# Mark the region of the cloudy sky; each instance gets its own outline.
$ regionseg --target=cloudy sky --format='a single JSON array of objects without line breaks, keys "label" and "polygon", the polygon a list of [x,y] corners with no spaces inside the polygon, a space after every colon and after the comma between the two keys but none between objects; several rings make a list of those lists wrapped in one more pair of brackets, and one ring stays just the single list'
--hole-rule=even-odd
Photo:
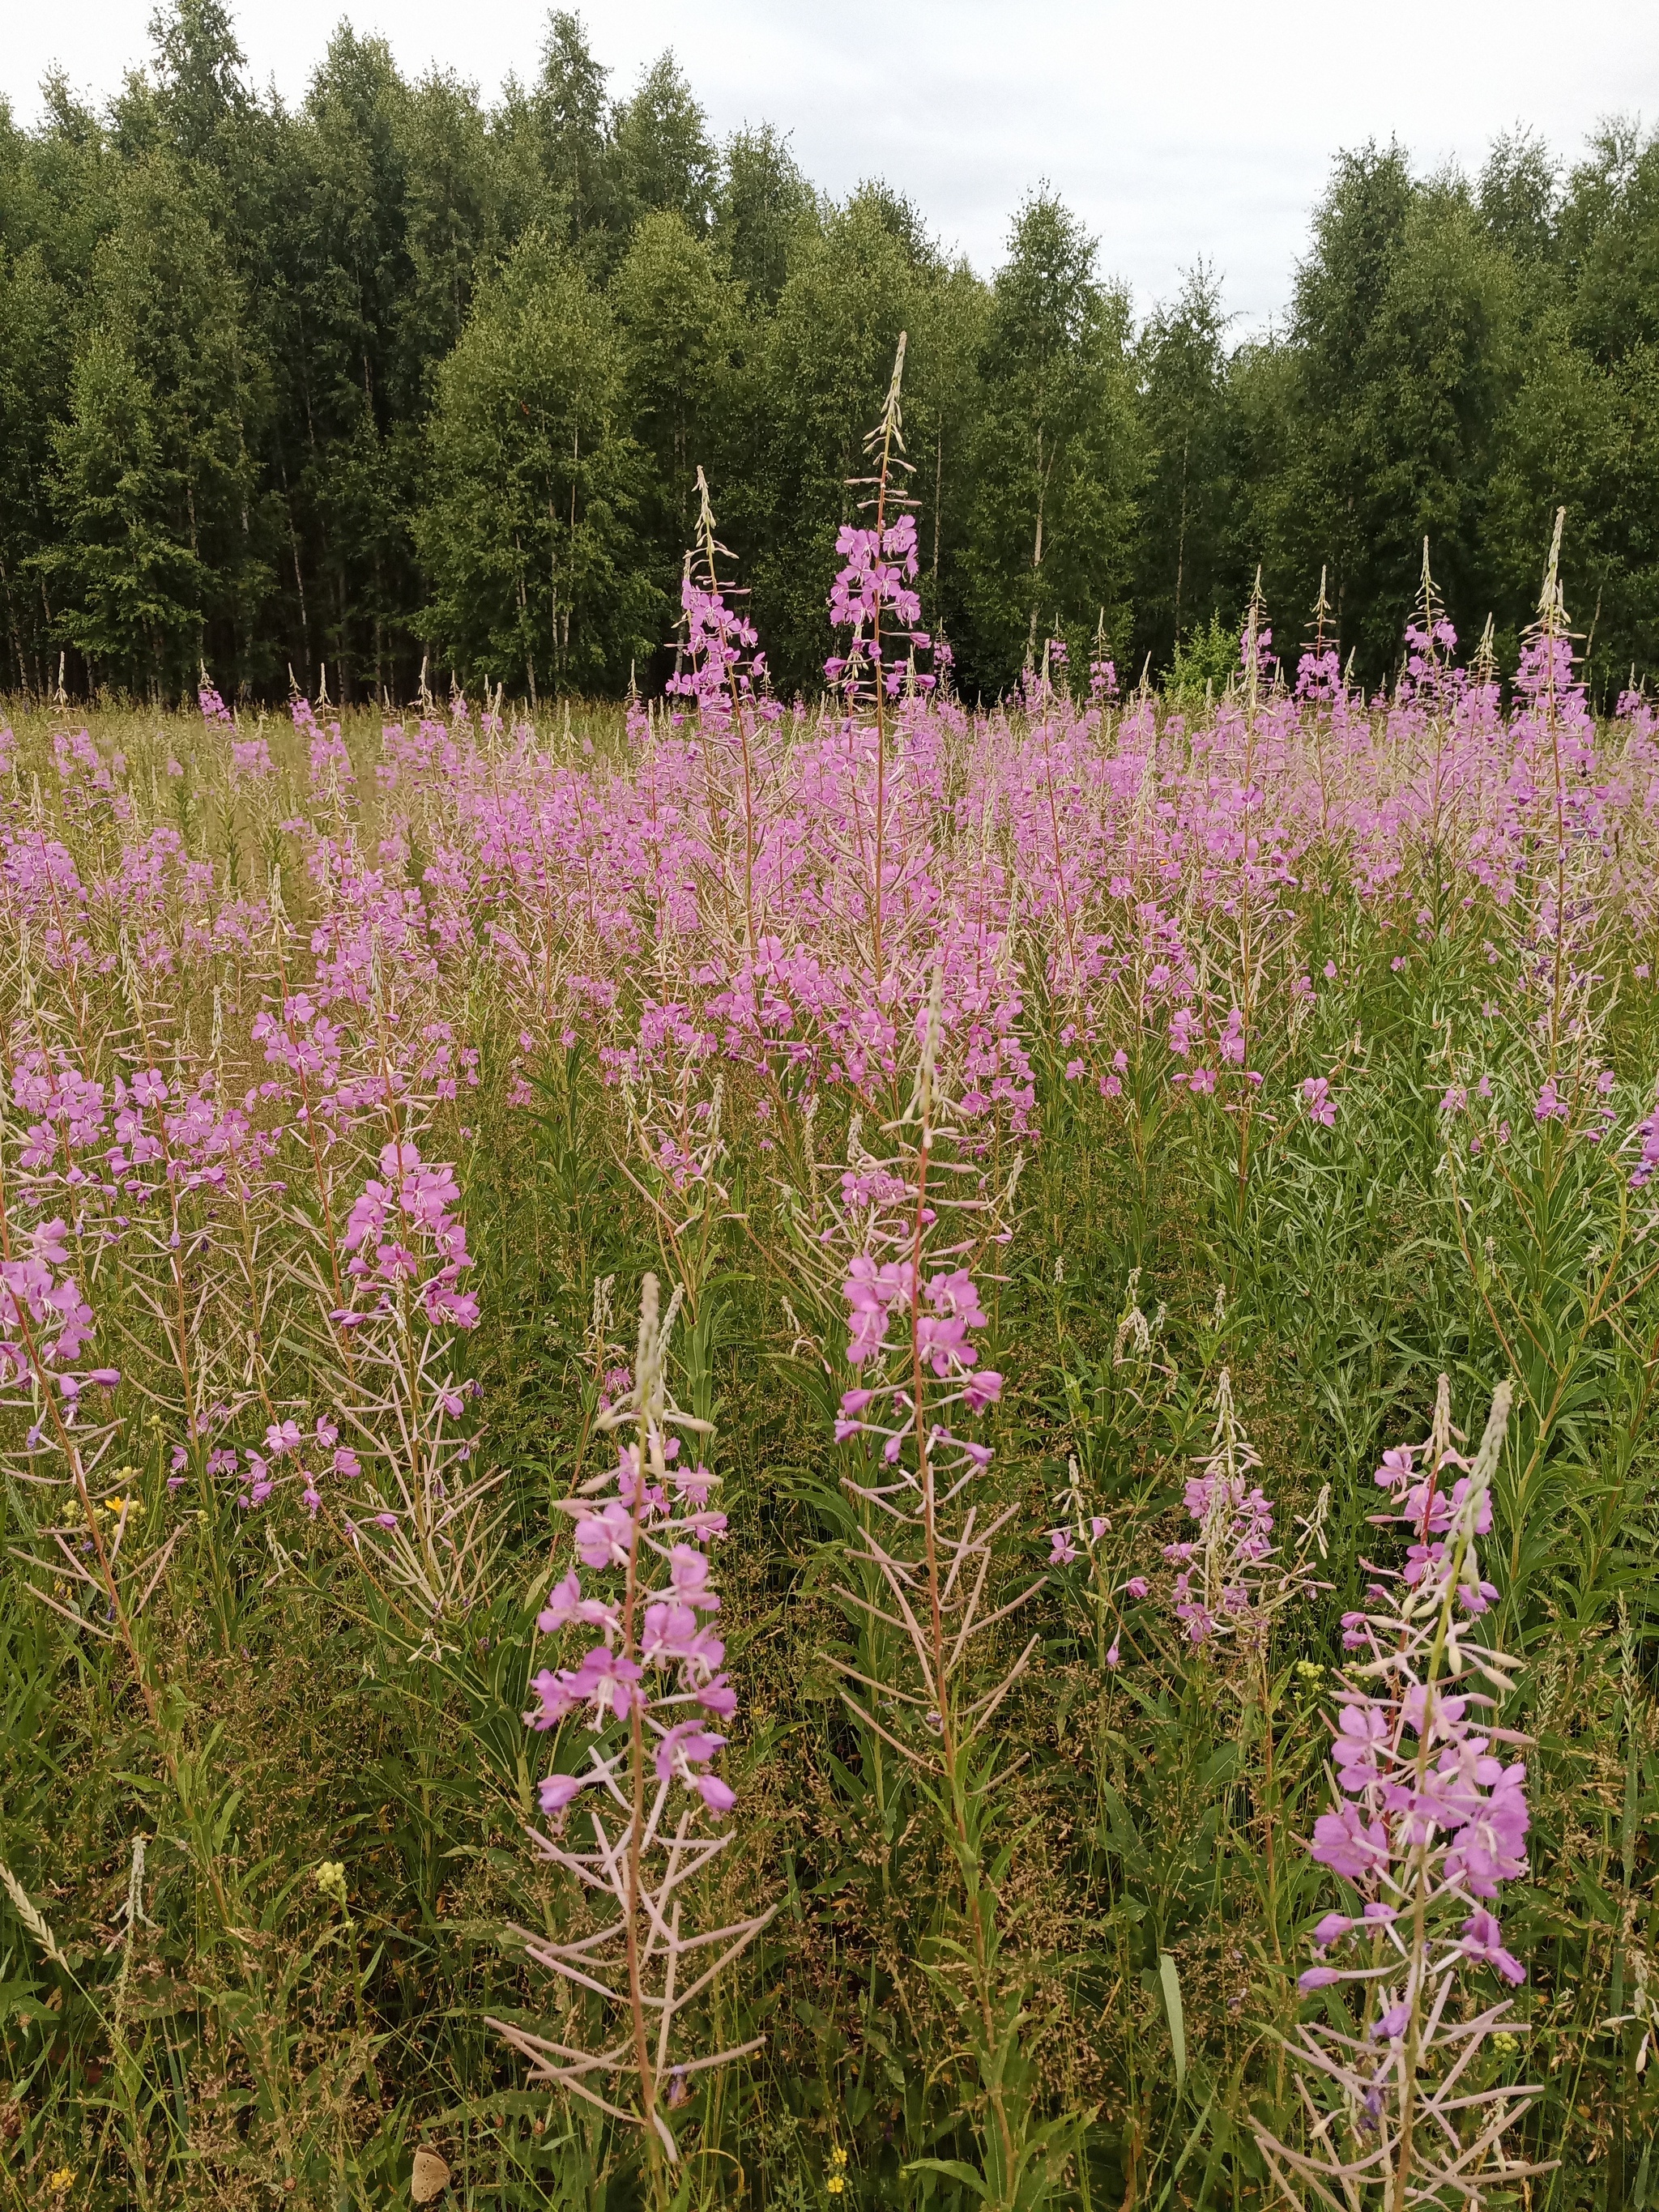
[{"label": "cloudy sky", "polygon": [[[1103,268],[1130,283],[1139,308],[1169,295],[1197,256],[1215,262],[1242,330],[1257,327],[1285,303],[1311,205],[1338,149],[1397,135],[1420,165],[1478,164],[1494,135],[1525,122],[1571,158],[1601,118],[1621,113],[1659,122],[1659,5],[1631,0],[589,0],[585,20],[618,97],[665,46],[674,47],[718,133],[763,118],[788,131],[806,173],[834,193],[878,174],[918,201],[942,240],[988,273],[997,264],[1010,214],[1025,191],[1046,179],[1100,236]],[[254,76],[295,101],[339,15],[388,38],[404,70],[453,69],[493,94],[507,73],[533,74],[543,13],[532,0],[240,0],[236,21]],[[21,120],[37,115],[40,76],[56,60],[78,88],[103,97],[145,52],[152,0],[13,0],[0,56],[0,86]]]}]

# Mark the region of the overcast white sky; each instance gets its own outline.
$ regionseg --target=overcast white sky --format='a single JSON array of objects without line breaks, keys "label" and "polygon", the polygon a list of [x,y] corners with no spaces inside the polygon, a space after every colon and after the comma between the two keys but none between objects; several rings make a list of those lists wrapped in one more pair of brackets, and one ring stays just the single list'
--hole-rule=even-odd
[{"label": "overcast white sky", "polygon": [[[1601,118],[1620,112],[1659,121],[1659,4],[1645,0],[593,0],[581,11],[618,97],[665,46],[674,47],[717,133],[764,118],[791,132],[796,155],[815,182],[837,194],[878,173],[919,202],[939,236],[988,274],[999,259],[1010,213],[1027,190],[1046,178],[1100,235],[1103,270],[1128,280],[1140,310],[1171,293],[1196,256],[1214,260],[1242,330],[1256,327],[1286,302],[1310,210],[1338,149],[1397,135],[1425,168],[1452,158],[1477,166],[1493,135],[1525,121],[1571,158]],[[239,0],[236,21],[254,76],[295,101],[340,15],[388,38],[404,69],[452,68],[493,94],[506,73],[533,74],[544,10],[535,0]],[[38,115],[40,77],[57,60],[79,88],[106,96],[146,52],[152,0],[5,0],[0,86],[21,120]]]}]

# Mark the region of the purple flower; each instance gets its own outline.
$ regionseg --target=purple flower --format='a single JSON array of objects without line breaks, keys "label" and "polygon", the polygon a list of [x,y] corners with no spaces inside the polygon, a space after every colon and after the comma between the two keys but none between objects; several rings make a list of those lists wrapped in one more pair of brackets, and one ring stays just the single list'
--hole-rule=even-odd
[{"label": "purple flower", "polygon": [[1342,1877],[1358,1883],[1389,1863],[1390,1853],[1388,1835],[1380,1820],[1367,1822],[1358,1807],[1348,1802],[1321,1816],[1316,1820],[1311,1856]]},{"label": "purple flower", "polygon": [[1328,1127],[1334,1126],[1336,1115],[1335,1103],[1329,1094],[1329,1086],[1327,1078],[1304,1079],[1303,1092],[1310,1118],[1317,1123]]},{"label": "purple flower", "polygon": [[1385,1741],[1389,1732],[1383,1716],[1376,1708],[1351,1701],[1344,1705],[1332,1751],[1340,1787],[1353,1795],[1375,1786],[1381,1778],[1376,1761],[1377,1747]]},{"label": "purple flower", "polygon": [[633,1519],[628,1505],[613,1499],[597,1510],[584,1508],[576,1523],[575,1543],[583,1565],[591,1569],[626,1565],[634,1546]]},{"label": "purple flower", "polygon": [[963,1399],[969,1413],[978,1414],[1000,1400],[1004,1378],[998,1370],[981,1370],[968,1376],[963,1384]]},{"label": "purple flower", "polygon": [[1502,1929],[1496,1917],[1484,1908],[1478,1908],[1463,1924],[1461,1949],[1468,1957],[1492,1966],[1504,1980],[1516,1986],[1526,1980],[1526,1969],[1502,1943]]},{"label": "purple flower", "polygon": [[1314,1966],[1304,1971],[1298,1977],[1297,1987],[1303,1993],[1310,1993],[1341,1981],[1346,1978],[1340,1971],[1327,1966]]},{"label": "purple flower", "polygon": [[543,1778],[538,1786],[538,1796],[543,1814],[550,1815],[566,1809],[586,1784],[585,1778],[563,1774],[553,1774]]},{"label": "purple flower", "polygon": [[727,1740],[722,1735],[704,1730],[701,1723],[690,1721],[669,1729],[654,1748],[653,1763],[658,1779],[665,1783],[675,1778],[697,1793],[709,1811],[720,1815],[732,1809],[736,1794],[720,1778],[703,1771]]},{"label": "purple flower", "polygon": [[552,1728],[583,1705],[592,1705],[591,1726],[600,1727],[610,1718],[626,1718],[636,1704],[643,1709],[645,1699],[640,1687],[641,1670],[637,1663],[601,1644],[591,1650],[574,1670],[541,1670],[529,1686],[539,1702],[537,1711],[526,1716],[528,1725],[539,1729]]}]

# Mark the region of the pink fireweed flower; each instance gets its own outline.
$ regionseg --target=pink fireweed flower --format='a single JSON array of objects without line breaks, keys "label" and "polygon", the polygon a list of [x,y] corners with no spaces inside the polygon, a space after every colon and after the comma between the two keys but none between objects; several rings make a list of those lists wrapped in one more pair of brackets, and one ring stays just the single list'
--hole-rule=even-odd
[{"label": "pink fireweed flower", "polygon": [[1629,1177],[1629,1186],[1633,1189],[1642,1189],[1659,1171],[1659,1105],[1632,1133],[1632,1140],[1640,1139],[1641,1148],[1638,1164]]},{"label": "pink fireweed flower", "polygon": [[970,1413],[980,1413],[1002,1398],[1002,1377],[994,1367],[981,1367],[963,1381],[963,1401]]},{"label": "pink fireweed flower", "polygon": [[690,1603],[656,1601],[647,1606],[640,1649],[645,1665],[680,1665],[687,1670],[687,1679],[696,1682],[708,1682],[717,1674],[724,1660],[725,1643],[699,1622],[697,1613]]},{"label": "pink fireweed flower", "polygon": [[574,1571],[566,1575],[550,1592],[547,1604],[538,1615],[537,1628],[541,1634],[552,1634],[574,1624],[602,1629],[608,1644],[620,1631],[617,1608],[601,1601],[583,1596],[577,1575]]},{"label": "pink fireweed flower", "polygon": [[671,1583],[676,1600],[689,1607],[717,1611],[720,1601],[707,1586],[709,1565],[704,1553],[691,1546],[677,1542],[670,1552]]},{"label": "pink fireweed flower", "polygon": [[706,1731],[699,1722],[681,1723],[667,1730],[654,1749],[653,1764],[659,1781],[666,1782],[674,1778],[696,1792],[710,1811],[720,1815],[730,1811],[735,1803],[735,1794],[724,1781],[703,1770],[727,1741],[723,1735]]},{"label": "pink fireweed flower", "polygon": [[629,1506],[614,1499],[599,1509],[580,1506],[576,1522],[575,1544],[583,1565],[592,1570],[626,1565],[634,1546],[634,1523]]},{"label": "pink fireweed flower", "polygon": [[1331,1096],[1328,1079],[1325,1078],[1310,1078],[1304,1080],[1301,1089],[1305,1109],[1310,1120],[1316,1124],[1328,1127],[1335,1125],[1336,1104]]},{"label": "pink fireweed flower", "polygon": [[1407,1445],[1386,1449],[1380,1465],[1375,1471],[1373,1480],[1379,1486],[1395,1488],[1412,1477],[1414,1471],[1414,1455],[1413,1448]]},{"label": "pink fireweed flower", "polygon": [[642,1710],[646,1702],[640,1689],[641,1670],[636,1662],[602,1644],[589,1650],[576,1669],[540,1670],[529,1685],[538,1701],[538,1706],[525,1717],[527,1725],[541,1730],[554,1727],[584,1706],[590,1706],[589,1726],[601,1729],[611,1718],[625,1719],[638,1704]]},{"label": "pink fireweed flower", "polygon": [[1526,1968],[1503,1944],[1501,1926],[1492,1913],[1483,1908],[1477,1909],[1463,1924],[1462,1949],[1468,1957],[1492,1966],[1503,1979],[1516,1986],[1526,1980]]},{"label": "pink fireweed flower", "polygon": [[[1407,1575],[1371,1587],[1371,1601],[1389,1610],[1345,1615],[1344,1644],[1367,1656],[1342,1676],[1332,1753],[1336,1802],[1316,1820],[1310,1854],[1361,1893],[1361,1912],[1326,1913],[1311,1932],[1322,1963],[1300,1975],[1304,1993],[1346,1981],[1361,1984],[1377,2010],[1366,2039],[1411,2051],[1413,2063],[1437,2073],[1453,2057],[1444,2024],[1460,2018],[1448,1979],[1462,1971],[1488,1967],[1512,1987],[1525,1979],[1525,1967],[1505,1946],[1491,1903],[1502,1882],[1524,1874],[1529,1817],[1523,1765],[1498,1756],[1497,1732],[1480,1724],[1516,1663],[1457,1624],[1456,1613],[1483,1590],[1475,1551],[1504,1439],[1510,1391],[1500,1388],[1474,1461],[1453,1449],[1449,1386],[1442,1377],[1430,1439],[1420,1446],[1392,1448],[1376,1474],[1394,1510],[1373,1518],[1416,1536]],[[1315,2024],[1304,2030],[1348,2095],[1364,2098],[1374,2118],[1413,2094],[1404,2062],[1391,2058],[1373,2071]],[[1322,1962],[1364,1936],[1377,1938],[1359,1963]],[[1488,2033],[1502,2006],[1484,2012],[1479,2033]]]},{"label": "pink fireweed flower", "polygon": [[[905,666],[886,661],[887,652],[896,650],[913,661],[914,651],[930,647],[931,637],[919,628],[921,602],[911,584],[919,567],[915,517],[907,512],[881,530],[848,524],[839,532],[836,549],[845,562],[832,585],[829,605],[832,626],[851,630],[848,644],[824,664],[827,681],[852,692],[878,681],[890,695],[896,697],[905,681]],[[882,662],[877,661],[877,626],[884,613],[893,618],[881,641]],[[935,678],[919,672],[913,678],[918,691],[933,689]]]},{"label": "pink fireweed flower", "polygon": [[538,1785],[538,1801],[543,1814],[550,1816],[561,1813],[569,1806],[591,1778],[559,1774],[544,1777]]},{"label": "pink fireweed flower", "polygon": [[1316,1818],[1310,1856],[1354,1883],[1361,1882],[1389,1863],[1391,1854],[1388,1834],[1380,1819],[1367,1822],[1355,1805],[1346,1804]]},{"label": "pink fireweed flower", "polygon": [[700,1462],[690,1469],[671,1468],[671,1479],[678,1496],[687,1506],[697,1510],[704,1507],[715,1479],[708,1468]]},{"label": "pink fireweed flower", "polygon": [[1382,1714],[1373,1706],[1348,1702],[1341,1711],[1338,1735],[1332,1747],[1332,1757],[1337,1770],[1338,1785],[1345,1791],[1353,1795],[1377,1784],[1381,1778],[1375,1757],[1376,1745],[1386,1740],[1389,1728]]}]

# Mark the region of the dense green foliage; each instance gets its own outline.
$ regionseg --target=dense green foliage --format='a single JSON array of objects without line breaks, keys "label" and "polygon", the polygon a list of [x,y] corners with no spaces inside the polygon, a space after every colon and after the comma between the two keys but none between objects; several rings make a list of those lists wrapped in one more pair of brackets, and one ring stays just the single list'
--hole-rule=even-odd
[{"label": "dense green foliage", "polygon": [[1368,682],[1391,677],[1427,533],[1459,628],[1514,644],[1554,509],[1562,503],[1600,691],[1659,652],[1659,142],[1610,126],[1568,173],[1525,135],[1499,143],[1478,179],[1416,175],[1397,146],[1344,155],[1319,205],[1287,319],[1272,335],[1231,344],[1216,276],[1203,266],[1138,325],[1103,246],[1047,195],[1015,214],[1005,264],[988,284],[936,246],[919,211],[874,182],[837,205],[811,188],[774,130],[745,130],[719,148],[671,55],[615,103],[575,17],[550,16],[537,73],[491,105],[449,73],[405,80],[384,42],[341,27],[296,110],[252,90],[223,0],[179,0],[157,20],[154,58],[100,116],[53,81],[39,129],[0,116],[0,586],[7,688],[88,690],[177,696],[205,657],[228,696],[282,696],[289,679],[349,698],[412,694],[422,661],[529,696],[645,683],[670,631],[696,468],[704,465],[784,688],[811,684],[826,647],[822,588],[805,554],[844,513],[857,441],[908,328],[910,453],[928,501],[923,605],[952,641],[966,690],[1000,693],[1040,635],[1106,636],[1121,661],[1160,671],[1215,617],[1236,626],[1257,565],[1287,636],[1326,583],[1343,648]]}]

